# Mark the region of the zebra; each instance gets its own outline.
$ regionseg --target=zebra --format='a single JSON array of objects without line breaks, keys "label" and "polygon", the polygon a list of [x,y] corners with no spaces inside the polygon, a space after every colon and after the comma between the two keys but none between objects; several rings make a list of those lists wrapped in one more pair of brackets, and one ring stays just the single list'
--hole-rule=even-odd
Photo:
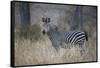
[{"label": "zebra", "polygon": [[65,32],[59,31],[56,25],[52,25],[50,22],[50,18],[49,18],[45,17],[47,18],[42,18],[43,24],[43,34],[47,33],[48,36],[51,41],[53,47],[58,51],[60,47],[61,47],[66,48],[62,46],[64,45],[61,45],[64,43],[68,45],[68,47],[69,49],[71,45],[80,45],[78,46],[82,49],[80,50],[83,51],[85,50],[83,44],[84,46],[85,41],[88,41],[87,33],[86,32],[76,31],[71,31]]}]

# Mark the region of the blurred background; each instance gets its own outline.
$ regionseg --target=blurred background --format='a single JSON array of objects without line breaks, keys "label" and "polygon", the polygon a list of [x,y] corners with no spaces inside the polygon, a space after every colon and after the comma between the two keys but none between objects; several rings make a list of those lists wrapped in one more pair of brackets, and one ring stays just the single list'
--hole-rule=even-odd
[{"label": "blurred background", "polygon": [[[14,10],[15,8],[15,65],[28,65],[45,64],[62,63],[80,62],[95,61],[96,61],[97,57],[96,55],[97,37],[97,7],[95,6],[87,6],[67,5],[47,4],[35,3],[31,3],[15,2],[14,5],[15,5]],[[42,21],[42,17],[44,17],[44,16],[52,18],[51,19],[51,23],[57,26],[60,31],[65,31],[67,32],[73,30],[82,31],[86,31],[88,35],[88,39],[89,39],[87,43],[86,44],[88,49],[87,53],[82,56],[80,55],[79,48],[77,47],[72,48],[69,50],[70,49],[65,49],[61,48],[58,53],[55,50],[52,46],[51,42],[46,34],[45,37],[42,33],[42,26],[43,22]]]}]

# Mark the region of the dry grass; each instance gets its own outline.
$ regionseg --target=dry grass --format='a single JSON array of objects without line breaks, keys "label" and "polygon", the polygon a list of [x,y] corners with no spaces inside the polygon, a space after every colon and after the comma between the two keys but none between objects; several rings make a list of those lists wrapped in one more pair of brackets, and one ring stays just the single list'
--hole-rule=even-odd
[{"label": "dry grass", "polygon": [[[42,17],[46,16],[51,18],[51,23],[56,25],[60,31],[69,31],[72,25],[73,25],[72,22],[74,17],[73,17],[75,10],[77,6],[59,5],[41,4],[36,4],[30,3],[30,20],[28,29],[19,29],[22,28],[25,20],[23,22],[23,17],[21,21],[21,15],[22,15],[20,11],[21,3],[19,3],[19,2],[15,4],[15,66],[26,65],[30,65],[45,64],[62,63],[82,62],[92,61],[96,61],[97,57],[96,56],[96,48],[97,44],[96,43],[97,39],[96,32],[97,34],[96,30],[97,24],[96,26],[97,20],[97,14],[96,10],[97,11],[96,7],[88,6],[83,6],[83,11],[82,15],[83,20],[81,24],[83,24],[83,30],[81,31],[86,31],[88,35],[88,42],[86,42],[86,51],[82,56],[80,53],[80,48],[78,46],[74,47],[71,47],[71,49],[68,49],[60,48],[58,52],[54,49],[47,35],[42,35],[41,29],[43,28],[39,26],[40,25],[42,25]],[[78,31],[80,28],[81,27],[77,27]],[[80,24],[76,23],[76,24],[81,26]],[[25,8],[24,6],[23,8]],[[76,15],[75,17],[77,17]],[[38,23],[39,25],[37,25]],[[28,22],[27,23],[28,25]]]},{"label": "dry grass", "polygon": [[[47,35],[42,35],[41,29],[43,28],[39,26],[40,25],[42,25],[41,17],[45,12],[46,11],[39,9],[33,7],[36,5],[31,5],[30,10],[31,8],[31,23],[28,29],[20,29],[20,26],[22,27],[23,25],[19,25],[21,22],[19,15],[16,13],[20,13],[18,11],[18,5],[16,8],[17,12],[16,10],[15,21],[16,23],[15,28],[16,26],[15,33],[15,66],[26,65],[32,65],[45,64],[62,63],[66,63],[79,62],[96,61],[97,58],[96,53],[97,43],[96,29],[97,25],[96,24],[97,22],[95,8],[84,7],[83,10],[83,22],[81,24],[83,24],[82,30],[80,31],[86,31],[88,36],[88,42],[86,42],[86,52],[82,55],[81,56],[80,49],[78,46],[74,47],[71,47],[71,49],[65,48],[67,49],[61,48],[60,48],[58,52],[54,49]],[[56,25],[58,27],[59,31],[69,31],[71,27],[72,17],[73,19],[74,8],[68,7],[68,11],[71,11],[68,14],[66,10],[62,10],[55,8],[55,10],[51,8],[48,9],[44,8],[44,9],[48,10],[48,16],[53,19],[52,20],[51,23]],[[77,30],[80,30],[79,26],[78,28],[77,26]],[[76,24],[81,26],[81,25],[77,23]],[[48,5],[47,7],[52,7]],[[50,14],[49,12],[50,10]],[[39,25],[37,25],[38,23]],[[17,26],[18,24],[19,26]],[[56,11],[58,12],[55,12]],[[90,15],[87,15],[88,14]]]},{"label": "dry grass", "polygon": [[37,41],[34,37],[35,36],[30,36],[34,38],[33,39],[32,41],[30,38],[24,38],[19,36],[18,32],[15,32],[15,65],[19,65],[17,66],[24,65],[32,65],[43,64],[47,64],[60,63],[64,63],[79,62],[94,61],[96,61],[96,37],[95,39],[96,35],[97,34],[93,33],[95,34],[90,37],[89,38],[88,42],[86,42],[87,50],[83,55],[80,54],[80,50],[78,46],[74,47],[73,47],[70,49],[68,49],[60,48],[58,52],[53,48],[51,42],[46,34],[44,37],[41,33],[40,31],[40,34],[36,34],[38,38]]}]

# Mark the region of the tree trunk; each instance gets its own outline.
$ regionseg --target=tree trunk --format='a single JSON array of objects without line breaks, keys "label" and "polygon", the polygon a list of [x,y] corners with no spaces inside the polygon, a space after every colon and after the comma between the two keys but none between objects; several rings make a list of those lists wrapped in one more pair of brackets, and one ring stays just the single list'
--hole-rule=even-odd
[{"label": "tree trunk", "polygon": [[82,19],[83,15],[82,13],[84,13],[82,11],[83,7],[81,6],[76,6],[75,13],[74,11],[73,19],[71,25],[71,30],[82,30],[83,28],[83,17]]}]

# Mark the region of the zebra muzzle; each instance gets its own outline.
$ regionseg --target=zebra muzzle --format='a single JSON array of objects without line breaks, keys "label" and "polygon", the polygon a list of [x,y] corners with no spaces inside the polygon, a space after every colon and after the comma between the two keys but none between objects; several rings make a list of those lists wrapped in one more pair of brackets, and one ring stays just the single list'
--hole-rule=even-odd
[{"label": "zebra muzzle", "polygon": [[46,34],[45,30],[42,31],[43,35]]}]

